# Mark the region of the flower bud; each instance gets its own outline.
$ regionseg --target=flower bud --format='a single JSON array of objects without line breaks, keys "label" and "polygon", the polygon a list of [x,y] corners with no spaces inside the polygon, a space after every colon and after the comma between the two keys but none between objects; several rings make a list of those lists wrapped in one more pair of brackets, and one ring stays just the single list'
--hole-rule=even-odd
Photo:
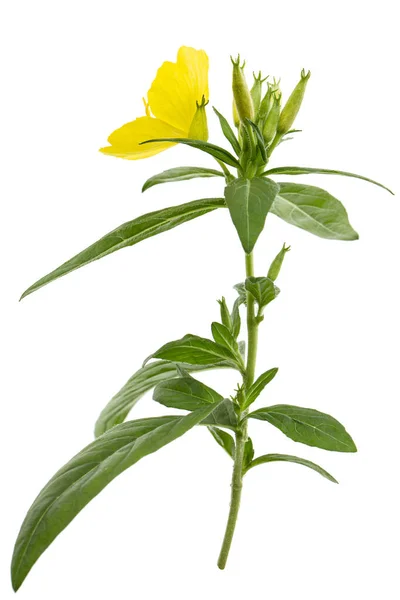
[{"label": "flower bud", "polygon": [[243,71],[245,63],[240,67],[240,59],[239,55],[236,61],[232,60],[233,67],[232,88],[235,102],[240,121],[243,121],[247,118],[253,121],[254,117],[254,109],[253,102]]},{"label": "flower bud", "polygon": [[253,74],[254,82],[250,92],[253,103],[254,111],[257,114],[260,106],[262,90],[262,84],[267,78],[262,79],[261,71],[259,71],[258,75]]},{"label": "flower bud", "polygon": [[272,262],[270,267],[268,273],[267,277],[273,281],[275,281],[279,275],[284,258],[286,254],[290,249],[290,245],[289,247],[284,244],[282,248]]},{"label": "flower bud", "polygon": [[277,82],[274,77],[274,84],[268,83],[268,87],[267,91],[262,100],[259,108],[258,119],[261,123],[267,116],[271,108],[272,104],[272,94],[277,91],[280,91],[279,86],[279,81]]},{"label": "flower bud", "polygon": [[280,106],[281,92],[277,91],[272,94],[272,105],[269,112],[264,124],[262,133],[265,143],[268,144],[274,139],[277,129],[280,116]]},{"label": "flower bud", "polygon": [[224,297],[222,297],[222,299],[217,301],[219,302],[220,308],[221,320],[222,324],[230,330],[232,329],[232,321],[231,316]]},{"label": "flower bud", "polygon": [[281,136],[287,133],[291,128],[300,109],[308,80],[311,74],[310,70],[306,73],[304,68],[301,73],[301,78],[286,103],[283,109],[279,120],[277,132]]},{"label": "flower bud", "polygon": [[191,123],[188,135],[190,139],[196,139],[204,141],[208,141],[208,129],[206,112],[205,108],[208,103],[203,95],[201,102],[199,104],[196,100],[196,112]]}]

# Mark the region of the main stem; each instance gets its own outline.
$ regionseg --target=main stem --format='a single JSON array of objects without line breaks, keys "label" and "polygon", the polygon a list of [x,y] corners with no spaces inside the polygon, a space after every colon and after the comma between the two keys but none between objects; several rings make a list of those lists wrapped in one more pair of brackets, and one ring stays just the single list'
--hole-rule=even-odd
[{"label": "main stem", "polygon": [[[238,429],[236,433],[236,441],[234,463],[231,487],[231,496],[230,509],[224,537],[218,561],[218,567],[223,570],[226,565],[234,533],[239,510],[242,488],[244,451],[247,438],[247,419]],[[251,386],[254,380],[257,353],[258,331],[258,325],[255,313],[255,302],[253,297],[247,292],[247,330],[248,334],[247,353],[247,361],[246,368],[243,380],[245,391]],[[253,253],[245,255],[246,265],[246,278],[254,275]],[[243,411],[239,417],[239,423],[247,412]]]}]

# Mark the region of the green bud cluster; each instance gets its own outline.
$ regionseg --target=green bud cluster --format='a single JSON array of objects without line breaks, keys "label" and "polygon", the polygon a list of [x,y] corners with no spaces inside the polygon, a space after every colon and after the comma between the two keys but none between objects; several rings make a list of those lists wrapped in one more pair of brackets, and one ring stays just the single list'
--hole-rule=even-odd
[{"label": "green bud cluster", "polygon": [[300,109],[308,80],[312,74],[302,69],[300,80],[292,92],[283,109],[281,109],[281,99],[280,80],[273,79],[273,82],[268,82],[266,91],[263,95],[263,84],[269,77],[263,78],[261,72],[253,73],[253,84],[250,91],[244,73],[245,61],[241,63],[239,54],[236,60],[231,57],[233,68],[232,80],[233,102],[233,117],[234,123],[238,130],[238,139],[241,150],[241,154],[239,158],[243,173],[250,178],[261,172],[275,148],[290,130]]}]

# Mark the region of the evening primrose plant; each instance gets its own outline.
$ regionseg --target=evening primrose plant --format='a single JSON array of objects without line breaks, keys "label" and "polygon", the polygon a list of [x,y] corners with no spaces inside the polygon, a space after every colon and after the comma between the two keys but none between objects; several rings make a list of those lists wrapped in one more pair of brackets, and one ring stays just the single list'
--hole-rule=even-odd
[{"label": "evening primrose plant", "polygon": [[[219,177],[225,183],[223,196],[196,200],[145,214],[118,227],[35,283],[24,292],[23,297],[84,265],[218,209],[226,209],[227,224],[232,220],[244,252],[245,273],[242,281],[234,286],[237,293],[233,306],[229,306],[223,297],[219,300],[220,318],[212,323],[210,339],[189,333],[156,349],[100,413],[95,426],[95,440],[78,453],[50,479],[29,509],[17,538],[12,563],[12,581],[15,591],[20,587],[33,565],[58,535],[91,500],[117,476],[135,463],[198,426],[207,430],[233,461],[230,508],[218,564],[222,570],[226,564],[237,520],[244,477],[257,466],[276,461],[291,462],[308,467],[332,482],[336,479],[317,464],[298,456],[275,453],[256,455],[248,429],[253,419],[269,423],[295,442],[329,451],[356,452],[356,446],[344,426],[331,416],[312,408],[280,404],[263,406],[264,389],[276,376],[278,369],[261,363],[256,375],[257,340],[268,306],[280,294],[276,282],[289,248],[283,244],[268,270],[254,271],[254,249],[269,213],[320,238],[345,241],[359,239],[341,202],[325,190],[318,187],[279,180],[281,175],[330,174],[355,177],[385,188],[381,184],[359,175],[330,169],[293,166],[268,167],[273,152],[297,130],[293,128],[310,78],[310,72],[303,70],[297,85],[284,103],[278,80],[255,74],[249,90],[241,58],[232,59],[233,127],[217,109],[213,109],[230,150],[208,142],[207,107],[209,100],[207,55],[203,50],[181,47],[176,62],[166,62],[160,67],[144,101],[144,115],[114,131],[108,139],[109,145],[100,150],[105,154],[129,160],[148,158],[177,144],[184,144],[207,154],[216,161],[212,168],[193,166],[175,167],[151,177],[143,186],[144,191],[155,185],[201,177]],[[180,409],[183,413],[132,420],[127,416],[140,398],[152,388],[154,401],[168,408]],[[235,390],[226,390],[225,397],[196,378],[196,373],[216,369],[236,370],[238,382]],[[261,407],[253,408],[260,400]]]}]

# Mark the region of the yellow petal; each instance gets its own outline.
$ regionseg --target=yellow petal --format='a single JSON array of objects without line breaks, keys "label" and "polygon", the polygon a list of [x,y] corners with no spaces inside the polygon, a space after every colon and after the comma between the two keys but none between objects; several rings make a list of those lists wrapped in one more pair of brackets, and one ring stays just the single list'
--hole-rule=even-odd
[{"label": "yellow petal", "polygon": [[148,116],[144,116],[126,124],[112,133],[108,139],[110,145],[99,150],[105,154],[111,155],[122,158],[133,160],[145,158],[152,156],[174,145],[173,143],[163,142],[159,142],[143,145],[138,144],[149,139],[163,138],[167,137],[178,138],[188,137],[186,133],[170,125],[159,119],[153,118]]},{"label": "yellow petal", "polygon": [[201,103],[203,95],[207,101],[209,96],[208,83],[208,57],[204,50],[198,50],[188,47],[181,47],[178,52],[176,63],[166,62],[160,67],[148,93],[148,100],[152,113],[158,118],[185,132],[188,133],[196,111],[196,102]]}]

